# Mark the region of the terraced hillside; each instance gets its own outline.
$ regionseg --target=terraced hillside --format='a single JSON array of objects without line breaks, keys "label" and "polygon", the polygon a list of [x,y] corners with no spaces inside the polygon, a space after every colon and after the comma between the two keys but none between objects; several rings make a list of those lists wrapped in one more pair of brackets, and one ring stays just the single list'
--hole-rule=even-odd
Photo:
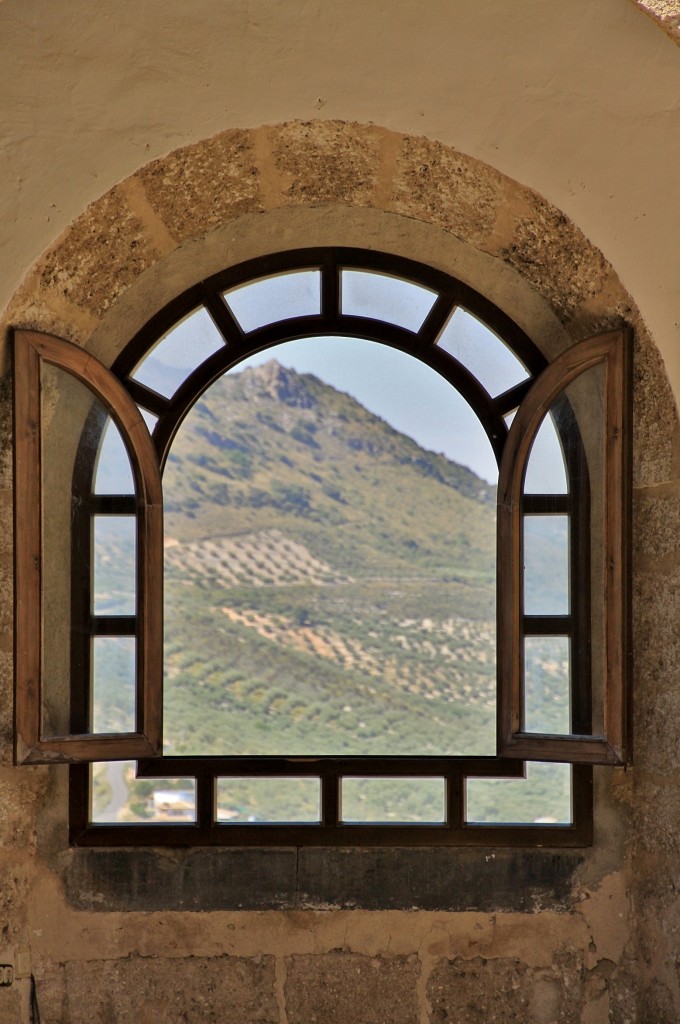
[{"label": "terraced hillside", "polygon": [[[492,754],[495,750],[495,491],[471,471],[420,447],[349,397],[312,376],[298,374],[274,362],[223,377],[192,410],[177,435],[165,472],[166,518],[166,664],[165,749],[167,754]],[[560,713],[559,685],[566,669],[547,650],[534,652],[548,715]],[[115,685],[100,688],[115,718]]]},{"label": "terraced hillside", "polygon": [[[280,753],[492,752],[494,718],[494,490],[469,471],[421,448],[350,398],[309,375],[299,375],[273,362],[223,378],[191,412],[177,437],[166,471],[167,741],[171,752]],[[187,642],[200,634],[201,644]]]}]

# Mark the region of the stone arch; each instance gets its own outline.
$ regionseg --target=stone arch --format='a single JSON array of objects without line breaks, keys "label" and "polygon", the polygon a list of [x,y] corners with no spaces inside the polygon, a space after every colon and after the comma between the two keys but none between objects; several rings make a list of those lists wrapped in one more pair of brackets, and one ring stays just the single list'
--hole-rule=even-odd
[{"label": "stone arch", "polygon": [[4,324],[51,331],[83,345],[93,345],[104,359],[109,344],[116,350],[149,313],[199,277],[263,252],[306,244],[312,221],[316,244],[340,243],[393,248],[469,278],[472,286],[501,290],[488,296],[502,303],[504,293],[514,296],[508,311],[521,321],[526,305],[543,305],[543,316],[531,315],[527,326],[574,340],[626,321],[635,327],[637,339],[636,423],[644,426],[645,459],[635,458],[641,480],[668,479],[675,409],[662,364],[633,302],[605,257],[562,212],[529,188],[510,179],[488,165],[433,140],[399,134],[376,126],[336,121],[312,121],[226,131],[153,160],[92,203],[33,265],[8,307]]},{"label": "stone arch", "polygon": [[[636,586],[634,610],[635,684],[639,724],[634,792],[631,774],[613,784],[609,775],[599,775],[600,819],[595,851],[582,870],[585,884],[596,886],[626,858],[665,851],[658,865],[659,883],[640,895],[642,939],[658,941],[657,906],[672,907],[676,850],[669,838],[678,833],[674,775],[665,788],[658,781],[666,768],[676,729],[661,737],[662,722],[678,714],[674,689],[680,656],[677,628],[677,589],[673,576],[674,526],[678,502],[677,463],[673,462],[675,409],[661,361],[634,304],[609,263],[574,224],[544,198],[484,164],[432,140],[401,135],[373,126],[326,121],[227,131],[153,161],[103,195],[78,217],[30,269],[8,308],[4,324],[51,331],[110,358],[150,312],[201,275],[265,251],[298,246],[311,231],[319,244],[330,244],[343,231],[342,243],[391,248],[469,277],[472,285],[499,288],[515,316],[531,320],[557,345],[627,320],[636,330],[634,484],[638,488],[635,526]],[[663,983],[676,987],[675,960],[670,946],[664,954]],[[65,779],[54,782],[49,806],[66,807]],[[637,827],[624,854],[622,837],[629,808]],[[5,679],[6,707],[11,706],[10,683]],[[653,979],[642,974],[641,989]]]}]

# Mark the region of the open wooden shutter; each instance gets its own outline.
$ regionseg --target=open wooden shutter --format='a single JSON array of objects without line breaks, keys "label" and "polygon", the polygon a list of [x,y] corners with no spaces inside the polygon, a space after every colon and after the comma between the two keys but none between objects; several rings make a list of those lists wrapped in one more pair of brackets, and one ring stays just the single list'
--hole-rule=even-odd
[{"label": "open wooden shutter", "polygon": [[[162,491],[159,465],[149,431],[136,405],[115,377],[96,358],[69,342],[33,331],[14,331],[15,555],[15,759],[17,763],[49,763],[123,759],[154,755],[160,753],[162,721],[162,694],[163,595]],[[50,735],[44,726],[45,686],[51,669],[43,657],[45,635],[44,522],[49,513],[50,497],[44,486],[44,439],[48,428],[43,411],[43,371],[46,366],[55,367],[81,382],[104,407],[120,432],[132,467],[135,489],[136,541],[136,612],[135,729],[124,733],[84,733]],[[64,629],[68,631],[68,612],[64,616]]]},{"label": "open wooden shutter", "polygon": [[[629,673],[629,586],[631,383],[632,340],[628,331],[613,331],[576,344],[553,361],[535,382],[520,406],[511,426],[500,469],[498,497],[498,751],[501,756],[532,760],[611,764],[624,764],[628,758],[626,684]],[[602,400],[586,411],[585,418],[602,417],[602,443],[597,469],[599,480],[590,480],[592,512],[596,509],[601,522],[601,546],[591,603],[599,615],[598,657],[593,664],[593,694],[600,709],[600,723],[589,733],[553,734],[525,729],[526,681],[524,651],[527,618],[524,609],[524,523],[526,503],[524,480],[532,445],[544,418],[564,390],[591,368],[603,366]],[[590,580],[571,581],[572,608],[579,598],[579,587],[591,587]]]}]

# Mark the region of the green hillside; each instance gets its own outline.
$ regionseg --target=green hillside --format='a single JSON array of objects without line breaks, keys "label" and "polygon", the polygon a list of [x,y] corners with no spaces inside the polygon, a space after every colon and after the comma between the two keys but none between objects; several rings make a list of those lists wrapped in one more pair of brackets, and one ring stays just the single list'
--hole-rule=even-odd
[{"label": "green hillside", "polygon": [[[423,753],[493,752],[495,514],[493,489],[443,456],[428,453],[350,398],[309,375],[301,375],[273,363],[224,377],[192,411],[178,434],[165,472],[167,560],[166,606],[168,667],[167,738],[169,751],[274,754]],[[187,645],[188,638],[201,635],[201,645]]]},{"label": "green hillside", "polygon": [[[194,407],[179,430],[165,471],[166,609],[165,753],[169,754],[272,755],[494,754],[495,746],[495,490],[469,470],[421,447],[349,397],[310,375],[300,375],[273,362],[222,377]],[[565,671],[546,647],[545,657],[534,651],[548,715],[558,721],[562,701],[555,697]],[[120,691],[114,679],[100,685],[105,716],[115,720]],[[116,599],[115,556],[109,571],[111,601]]]}]

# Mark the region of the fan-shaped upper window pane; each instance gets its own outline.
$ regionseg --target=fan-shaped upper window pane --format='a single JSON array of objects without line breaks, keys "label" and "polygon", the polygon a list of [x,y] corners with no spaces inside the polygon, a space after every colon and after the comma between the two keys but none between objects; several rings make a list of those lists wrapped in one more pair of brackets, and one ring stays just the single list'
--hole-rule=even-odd
[{"label": "fan-shaped upper window pane", "polygon": [[264,326],[284,320],[298,317],[319,315],[321,308],[321,276],[318,270],[284,273],[260,279],[224,292],[224,299],[244,332],[248,333]]},{"label": "fan-shaped upper window pane", "polygon": [[133,494],[135,489],[132,470],[127,452],[118,428],[112,420],[107,415],[98,452],[94,482],[94,494]]},{"label": "fan-shaped upper window pane", "polygon": [[342,310],[343,314],[383,320],[416,333],[421,328],[437,297],[435,293],[424,287],[397,277],[366,271],[342,270],[341,296]]},{"label": "fan-shaped upper window pane", "polygon": [[224,339],[215,326],[207,310],[202,307],[191,313],[163,335],[137,366],[131,376],[136,380],[164,397],[171,397],[193,370],[224,345]]},{"label": "fan-shaped upper window pane", "polygon": [[547,414],[543,420],[533,442],[527,465],[524,486],[524,493],[563,494],[568,493],[568,484],[563,449],[551,415]]},{"label": "fan-shaped upper window pane", "polygon": [[459,307],[450,318],[437,343],[443,349],[464,365],[479,381],[492,397],[498,396],[529,377],[529,373],[524,365],[505,343],[487,326],[473,315]]}]

